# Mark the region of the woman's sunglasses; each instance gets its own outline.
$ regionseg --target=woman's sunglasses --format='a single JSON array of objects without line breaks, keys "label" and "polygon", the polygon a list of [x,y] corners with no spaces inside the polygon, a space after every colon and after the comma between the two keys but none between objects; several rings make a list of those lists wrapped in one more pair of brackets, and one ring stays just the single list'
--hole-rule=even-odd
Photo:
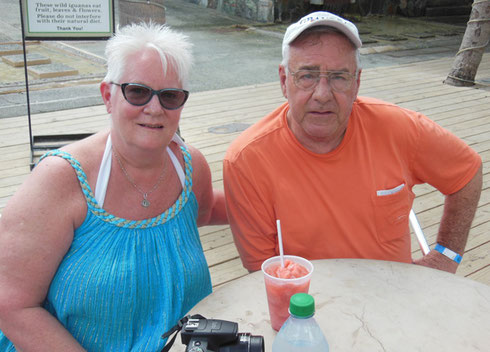
[{"label": "woman's sunglasses", "polygon": [[169,110],[175,110],[181,108],[185,103],[189,96],[189,92],[185,90],[176,88],[167,88],[159,90],[154,90],[151,88],[142,84],[132,83],[124,83],[122,84],[111,82],[112,84],[120,86],[124,97],[128,103],[137,106],[142,106],[148,103],[154,95],[157,95],[160,103],[163,108]]}]

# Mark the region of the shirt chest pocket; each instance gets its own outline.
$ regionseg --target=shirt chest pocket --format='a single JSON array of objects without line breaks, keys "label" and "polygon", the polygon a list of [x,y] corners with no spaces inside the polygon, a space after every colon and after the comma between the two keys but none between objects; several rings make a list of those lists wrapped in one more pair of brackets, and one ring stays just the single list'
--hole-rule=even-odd
[{"label": "shirt chest pocket", "polygon": [[376,196],[374,204],[375,219],[378,237],[378,239],[381,243],[385,243],[409,234],[409,215],[411,199],[409,191],[404,183],[403,183],[398,186],[393,188],[380,190],[376,191]]}]

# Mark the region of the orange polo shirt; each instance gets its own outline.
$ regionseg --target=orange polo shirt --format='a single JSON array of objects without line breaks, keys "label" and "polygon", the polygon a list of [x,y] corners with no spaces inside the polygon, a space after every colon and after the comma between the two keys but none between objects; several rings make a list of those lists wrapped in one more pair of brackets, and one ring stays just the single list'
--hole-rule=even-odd
[{"label": "orange polo shirt", "polygon": [[286,122],[287,102],[240,135],[229,147],[224,160],[224,184],[228,213],[235,242],[245,269],[257,271],[264,260],[279,253],[275,219],[281,219],[284,253],[312,259],[329,258],[363,258],[411,262],[410,234],[408,217],[414,197],[412,186],[428,182],[444,194],[455,193],[472,179],[481,164],[481,158],[460,139],[421,114],[375,99],[359,97],[354,104],[344,139],[334,151],[326,154],[316,154],[303,147],[293,135]]}]

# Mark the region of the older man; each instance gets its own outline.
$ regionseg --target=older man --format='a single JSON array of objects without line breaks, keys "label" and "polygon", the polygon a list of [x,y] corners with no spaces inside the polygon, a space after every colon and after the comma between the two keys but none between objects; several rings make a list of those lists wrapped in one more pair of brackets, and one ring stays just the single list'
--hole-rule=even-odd
[{"label": "older man", "polygon": [[314,12],[288,27],[283,40],[283,60],[279,68],[281,88],[288,101],[247,130],[231,144],[224,161],[224,182],[228,213],[235,241],[244,266],[251,271],[258,270],[265,259],[278,254],[276,219],[281,220],[285,253],[313,259],[326,258],[364,258],[412,262],[409,225],[409,214],[414,197],[412,186],[427,182],[447,196],[435,249],[416,263],[455,273],[464,249],[481,191],[481,158],[461,140],[423,115],[376,99],[358,97],[361,75],[359,48],[362,44],[355,24],[327,12]]}]

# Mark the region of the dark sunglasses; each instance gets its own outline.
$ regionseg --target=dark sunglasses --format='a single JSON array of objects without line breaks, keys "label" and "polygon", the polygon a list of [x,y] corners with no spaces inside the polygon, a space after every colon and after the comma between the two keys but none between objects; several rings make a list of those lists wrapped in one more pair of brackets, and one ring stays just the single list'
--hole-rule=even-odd
[{"label": "dark sunglasses", "polygon": [[120,86],[124,97],[128,103],[137,106],[142,106],[148,103],[154,95],[157,95],[160,103],[163,108],[169,110],[175,110],[181,108],[185,103],[189,96],[189,92],[185,90],[176,88],[167,88],[159,90],[154,90],[146,85],[134,83],[127,83],[119,84],[111,81],[112,84]]}]

